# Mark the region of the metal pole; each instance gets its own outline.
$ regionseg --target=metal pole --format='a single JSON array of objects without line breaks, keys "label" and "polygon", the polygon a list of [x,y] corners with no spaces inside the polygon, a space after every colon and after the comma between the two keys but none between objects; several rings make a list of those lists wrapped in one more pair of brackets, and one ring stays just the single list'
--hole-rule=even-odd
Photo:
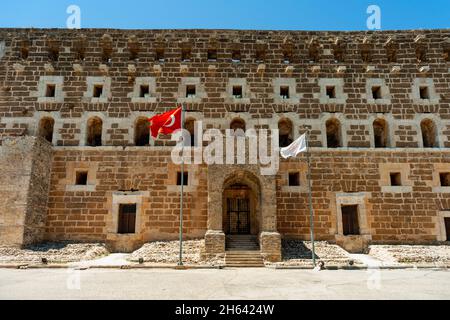
[{"label": "metal pole", "polygon": [[182,254],[183,244],[183,207],[184,185],[184,143],[185,145],[184,136],[184,104],[182,104],[181,109],[181,122],[182,152],[181,173],[181,185],[180,206],[180,217],[179,236],[180,248],[179,257],[179,261],[178,265],[183,267],[183,258]]},{"label": "metal pole", "polygon": [[309,130],[306,135],[307,160],[308,164],[308,179],[309,199],[310,221],[310,231],[312,246],[312,257],[314,268],[316,265],[315,249],[314,234],[314,219],[312,201],[312,197],[311,176],[311,168],[310,161],[309,138]]}]

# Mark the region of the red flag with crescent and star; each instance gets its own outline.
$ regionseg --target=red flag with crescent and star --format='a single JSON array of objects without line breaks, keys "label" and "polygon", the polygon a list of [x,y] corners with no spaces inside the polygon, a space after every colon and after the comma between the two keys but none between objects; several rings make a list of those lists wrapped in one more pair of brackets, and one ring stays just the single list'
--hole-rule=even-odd
[{"label": "red flag with crescent and star", "polygon": [[150,124],[149,126],[150,130],[150,134],[152,138],[157,139],[159,134],[163,134],[167,135],[172,133],[179,129],[181,129],[182,109],[181,107],[178,108],[159,115],[156,115],[148,120]]}]

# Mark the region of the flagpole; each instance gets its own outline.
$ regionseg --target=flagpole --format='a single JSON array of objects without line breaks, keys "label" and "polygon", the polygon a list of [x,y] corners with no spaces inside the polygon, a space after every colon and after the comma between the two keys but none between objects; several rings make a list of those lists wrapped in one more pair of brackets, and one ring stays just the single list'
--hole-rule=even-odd
[{"label": "flagpole", "polygon": [[183,258],[182,254],[183,244],[183,207],[184,185],[184,143],[185,145],[184,136],[184,104],[182,104],[181,107],[181,126],[182,148],[182,152],[181,173],[181,185],[180,206],[180,216],[179,237],[180,248],[179,255],[179,261],[178,265],[183,267]]},{"label": "flagpole", "polygon": [[310,153],[309,140],[309,129],[306,134],[306,150],[308,166],[308,182],[309,200],[310,222],[310,233],[312,245],[312,257],[314,268],[316,265],[315,247],[314,234],[314,217],[313,213],[312,196],[311,175]]}]

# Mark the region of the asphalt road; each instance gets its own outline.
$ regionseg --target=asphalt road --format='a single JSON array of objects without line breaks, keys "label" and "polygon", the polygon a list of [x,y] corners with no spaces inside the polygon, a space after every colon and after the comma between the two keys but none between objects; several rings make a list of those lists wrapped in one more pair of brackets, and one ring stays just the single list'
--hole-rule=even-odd
[{"label": "asphalt road", "polygon": [[139,270],[117,270],[95,269],[80,271],[65,269],[36,269],[22,270],[0,269],[0,299],[153,299],[280,299],[284,300],[295,299],[305,300],[310,299],[450,299],[450,271],[424,270],[343,271],[276,270],[263,268],[258,269],[190,270],[153,269]]}]

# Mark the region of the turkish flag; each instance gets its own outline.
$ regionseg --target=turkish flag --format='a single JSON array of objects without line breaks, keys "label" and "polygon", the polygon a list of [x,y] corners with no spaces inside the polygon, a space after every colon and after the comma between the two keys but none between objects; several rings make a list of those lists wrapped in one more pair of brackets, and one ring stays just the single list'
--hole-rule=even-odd
[{"label": "turkish flag", "polygon": [[153,138],[156,139],[160,133],[165,135],[170,134],[177,130],[181,128],[182,108],[180,107],[178,108],[159,115],[157,115],[149,119],[150,125],[150,133]]}]

